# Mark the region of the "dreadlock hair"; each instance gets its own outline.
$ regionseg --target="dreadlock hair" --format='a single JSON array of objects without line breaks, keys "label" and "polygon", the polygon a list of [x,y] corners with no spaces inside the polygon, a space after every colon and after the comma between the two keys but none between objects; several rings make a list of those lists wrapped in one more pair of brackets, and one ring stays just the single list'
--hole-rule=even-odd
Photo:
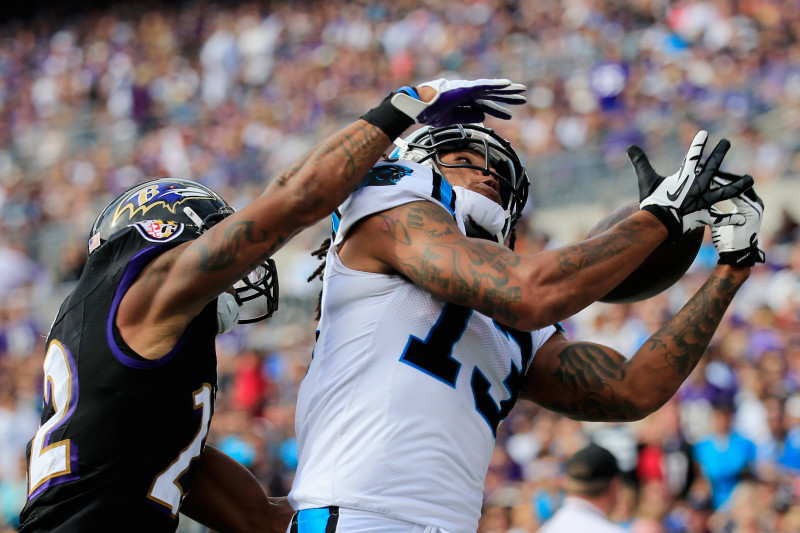
[{"label": "dreadlock hair", "polygon": [[[307,279],[308,283],[318,278],[321,282],[324,278],[324,273],[326,265],[326,257],[332,242],[330,237],[324,240],[317,249],[311,252],[311,255],[322,262],[317,268]],[[517,236],[516,233],[516,228],[512,228],[509,235],[508,244],[509,249],[514,251]],[[315,310],[315,320],[321,319],[321,310],[322,288],[318,295],[317,304]]]},{"label": "dreadlock hair", "polygon": [[512,228],[509,234],[508,245],[509,249],[514,252],[517,235],[516,234],[516,228]]},{"label": "dreadlock hair", "polygon": [[[322,281],[324,277],[324,273],[326,265],[326,257],[332,241],[330,237],[324,240],[317,249],[310,254],[322,262],[317,268],[306,280],[311,283],[314,279],[318,278]],[[319,320],[321,316],[321,310],[322,290],[320,290],[317,303],[315,310],[315,319]]]}]

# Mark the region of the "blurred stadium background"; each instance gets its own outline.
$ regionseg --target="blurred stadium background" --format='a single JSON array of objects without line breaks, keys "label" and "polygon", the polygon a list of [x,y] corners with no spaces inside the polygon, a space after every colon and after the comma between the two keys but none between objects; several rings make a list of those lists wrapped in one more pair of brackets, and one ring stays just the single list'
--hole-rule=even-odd
[{"label": "blurred stadium background", "polygon": [[[164,175],[200,180],[240,208],[261,192],[269,180],[327,135],[352,120],[397,86],[439,77],[504,77],[527,84],[529,103],[510,123],[486,122],[514,142],[535,181],[517,249],[530,252],[575,241],[606,212],[636,198],[635,178],[624,153],[629,143],[641,144],[664,174],[677,168],[694,131],[707,128],[714,143],[724,136],[733,142],[725,168],[753,174],[767,207],[764,240],[768,263],[755,269],[717,333],[706,357],[672,402],[644,421],[628,424],[584,424],[520,403],[501,427],[487,482],[481,533],[532,532],[560,505],[563,460],[591,438],[613,450],[626,474],[626,491],[612,517],[632,532],[691,532],[701,522],[711,531],[800,532],[800,206],[800,2],[785,0],[517,0],[166,2],[131,0],[124,3],[64,1],[55,6],[36,1],[5,7],[0,17],[0,512],[0,532],[14,531],[25,494],[24,448],[38,424],[44,337],[58,305],[80,274],[85,259],[87,232],[96,214],[113,196],[141,179]],[[249,467],[274,496],[287,493],[296,460],[293,432],[294,400],[312,349],[318,282],[306,283],[317,262],[308,254],[329,232],[325,222],[301,234],[277,255],[282,293],[280,312],[267,324],[240,328],[218,339],[220,390],[210,441]],[[572,337],[603,342],[630,355],[694,290],[717,260],[708,241],[687,275],[670,290],[648,301],[626,306],[596,304],[564,324]],[[181,532],[204,530],[184,519]]]}]

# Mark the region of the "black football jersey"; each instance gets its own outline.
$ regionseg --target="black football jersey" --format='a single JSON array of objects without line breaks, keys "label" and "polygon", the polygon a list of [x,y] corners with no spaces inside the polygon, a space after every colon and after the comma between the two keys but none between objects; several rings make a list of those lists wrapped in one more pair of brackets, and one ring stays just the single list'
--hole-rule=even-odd
[{"label": "black football jersey", "polygon": [[80,281],[61,306],[48,337],[44,366],[44,405],[39,430],[28,445],[28,498],[21,515],[21,532],[111,531],[168,532],[177,529],[178,509],[203,446],[213,412],[216,389],[216,301],[208,306],[196,317],[172,351],[160,360],[145,360],[128,348],[117,331],[114,318],[121,298],[145,266],[160,254],[186,239],[177,234],[168,239],[163,232],[149,231],[142,223],[119,232],[89,258]]}]

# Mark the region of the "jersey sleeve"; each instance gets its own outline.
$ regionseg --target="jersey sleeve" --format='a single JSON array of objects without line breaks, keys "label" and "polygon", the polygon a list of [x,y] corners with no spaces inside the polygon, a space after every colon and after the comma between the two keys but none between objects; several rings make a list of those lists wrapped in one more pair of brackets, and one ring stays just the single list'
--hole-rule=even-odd
[{"label": "jersey sleeve", "polygon": [[533,351],[534,357],[543,344],[549,340],[553,335],[558,333],[565,334],[564,328],[562,326],[560,322],[532,332]]},{"label": "jersey sleeve", "polygon": [[430,168],[410,161],[394,162],[387,161],[376,164],[369,172],[362,186],[351,195],[333,215],[333,231],[335,235],[334,244],[340,244],[350,229],[360,220],[373,214],[416,201],[430,201],[439,205],[451,214],[463,233],[465,230],[456,197],[450,184]]}]

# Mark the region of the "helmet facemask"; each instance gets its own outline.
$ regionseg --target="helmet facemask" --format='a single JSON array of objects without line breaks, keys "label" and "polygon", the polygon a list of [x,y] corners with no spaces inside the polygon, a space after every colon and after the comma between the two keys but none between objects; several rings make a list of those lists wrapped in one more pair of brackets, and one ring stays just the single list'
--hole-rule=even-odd
[{"label": "helmet facemask", "polygon": [[[516,223],[520,218],[527,199],[530,180],[524,167],[509,142],[498,135],[492,130],[479,124],[466,124],[438,128],[424,127],[414,132],[404,140],[399,139],[394,142],[399,146],[389,158],[404,159],[428,166],[441,173],[440,168],[467,168],[477,170],[486,175],[493,175],[499,182],[502,207],[505,212],[506,221],[501,233],[502,241],[508,236]],[[466,163],[450,164],[442,162],[441,155],[458,150],[469,150],[483,156],[483,165],[476,165]],[[487,235],[473,235],[483,237]]]},{"label": "helmet facemask", "polygon": [[[234,284],[235,300],[240,309],[238,324],[245,324],[257,322],[271,317],[278,308],[279,298],[279,287],[276,263],[272,258],[267,258],[264,262]],[[231,207],[226,210],[206,216],[200,224],[201,233],[206,231],[232,214],[235,210]],[[196,217],[189,206],[183,209],[190,218]]]},{"label": "helmet facemask", "polygon": [[238,323],[245,324],[257,322],[271,317],[278,308],[279,298],[279,285],[276,264],[272,258],[267,258],[264,262],[234,285],[235,299],[240,308],[240,315]]}]

